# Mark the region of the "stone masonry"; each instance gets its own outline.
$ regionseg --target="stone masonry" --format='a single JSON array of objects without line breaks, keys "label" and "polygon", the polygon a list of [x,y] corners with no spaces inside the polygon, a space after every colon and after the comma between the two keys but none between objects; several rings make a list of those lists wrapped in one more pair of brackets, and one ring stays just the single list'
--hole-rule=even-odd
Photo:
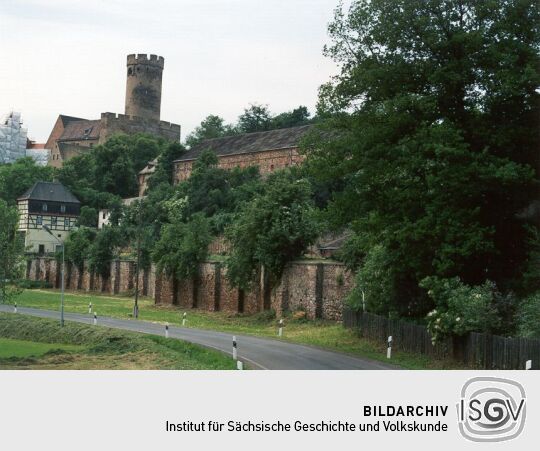
[{"label": "stone masonry", "polygon": [[[305,311],[308,319],[319,318],[340,321],[342,316],[343,302],[353,285],[353,277],[342,264],[336,262],[312,261],[296,261],[287,267],[279,285],[275,287],[265,286],[264,275],[261,275],[259,283],[247,291],[237,289],[231,286],[227,278],[226,268],[219,262],[206,262],[200,265],[198,275],[194,280],[175,280],[163,274],[157,274],[154,267],[140,272],[139,277],[139,288],[141,295],[148,296],[154,299],[156,304],[174,305],[184,309],[196,308],[208,311],[219,311],[251,314],[272,308],[279,316],[285,311]],[[66,288],[70,290],[92,291],[116,294],[134,292],[136,272],[134,261],[114,260],[110,266],[110,271],[107,277],[90,272],[86,263],[82,271],[73,265],[66,264]],[[60,288],[60,266],[55,259],[42,257],[29,260],[27,264],[27,279],[47,281],[55,288]]]}]

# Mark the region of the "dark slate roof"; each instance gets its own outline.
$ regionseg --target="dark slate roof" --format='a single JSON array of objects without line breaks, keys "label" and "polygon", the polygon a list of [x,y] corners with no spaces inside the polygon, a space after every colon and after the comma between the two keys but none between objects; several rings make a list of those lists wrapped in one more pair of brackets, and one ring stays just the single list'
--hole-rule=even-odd
[{"label": "dark slate roof", "polygon": [[76,203],[80,204],[80,201],[64,186],[60,183],[56,182],[37,182],[21,196],[17,200],[36,200],[69,203]]},{"label": "dark slate roof", "polygon": [[64,131],[58,141],[73,140],[98,139],[100,134],[101,122],[100,120],[78,120],[72,117],[65,125]]},{"label": "dark slate roof", "polygon": [[310,125],[303,126],[237,135],[206,140],[194,146],[184,154],[181,158],[175,161],[183,161],[196,159],[204,150],[210,150],[214,152],[219,156],[257,152],[298,147],[300,140],[312,126]]}]

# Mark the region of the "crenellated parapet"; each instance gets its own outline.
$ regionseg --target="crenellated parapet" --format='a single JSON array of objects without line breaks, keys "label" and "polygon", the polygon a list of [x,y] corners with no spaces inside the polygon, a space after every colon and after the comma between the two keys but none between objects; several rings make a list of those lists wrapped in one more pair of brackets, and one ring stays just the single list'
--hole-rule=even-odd
[{"label": "crenellated parapet", "polygon": [[127,56],[127,65],[137,65],[135,64],[153,65],[159,67],[162,69],[164,68],[164,59],[162,56],[158,56],[153,54],[149,55],[145,54],[131,54]]}]

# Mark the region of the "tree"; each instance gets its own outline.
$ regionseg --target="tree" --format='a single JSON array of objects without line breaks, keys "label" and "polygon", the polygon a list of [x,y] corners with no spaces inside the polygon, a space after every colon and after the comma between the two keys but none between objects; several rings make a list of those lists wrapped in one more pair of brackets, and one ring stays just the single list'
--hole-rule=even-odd
[{"label": "tree", "polygon": [[82,206],[80,210],[80,215],[78,219],[78,225],[88,227],[97,227],[98,223],[98,211],[94,208],[86,206]]},{"label": "tree", "polygon": [[17,231],[19,218],[17,208],[9,206],[6,201],[0,199],[0,303],[10,303],[20,292],[14,283],[21,277],[24,251],[24,243]]},{"label": "tree", "polygon": [[236,132],[233,126],[225,124],[224,119],[216,115],[208,115],[201,123],[186,139],[186,145],[190,148],[206,139],[212,139],[235,134]]},{"label": "tree", "polygon": [[255,279],[262,265],[265,269],[271,284],[275,284],[280,278],[287,263],[301,256],[307,247],[313,243],[318,235],[318,226],[315,218],[310,186],[306,180],[298,178],[293,171],[280,171],[271,175],[263,187],[263,193],[240,206],[234,221],[226,231],[226,235],[232,246],[232,252],[227,263],[229,280],[237,287],[248,288]]},{"label": "tree", "polygon": [[14,163],[8,164],[0,165],[0,198],[12,205],[16,204],[16,199],[37,182],[40,181],[52,181],[53,175],[53,168],[47,166],[45,167],[37,165],[31,157],[17,159]]},{"label": "tree", "polygon": [[137,178],[137,174],[131,153],[130,143],[125,135],[118,135],[110,138],[105,143],[94,148],[92,152],[94,160],[94,172],[93,176],[94,188],[101,192],[108,192],[113,193],[123,198],[136,196],[138,192]]},{"label": "tree", "polygon": [[211,241],[210,227],[208,219],[201,214],[195,214],[188,223],[178,222],[167,224],[163,227],[161,238],[156,244],[153,254],[153,258],[156,263],[158,271],[163,272],[171,276],[181,280],[197,277],[199,265],[206,259],[208,246]]},{"label": "tree", "polygon": [[[67,161],[59,171],[59,180],[73,192],[84,205],[97,209],[107,208],[111,209],[118,203],[118,199],[138,196],[138,172],[161,153],[166,151],[174,144],[170,144],[164,140],[141,134],[136,135],[115,135],[102,144],[82,154]],[[172,170],[168,176],[172,178]]]},{"label": "tree", "polygon": [[174,161],[182,156],[186,149],[179,143],[171,142],[165,145],[158,158],[157,166],[155,171],[150,178],[148,184],[150,189],[157,186],[162,183],[173,185],[174,167]]},{"label": "tree", "polygon": [[518,331],[520,336],[530,338],[540,338],[540,321],[538,320],[540,317],[540,292],[536,292],[525,298],[520,306],[518,314]]},{"label": "tree", "polygon": [[119,228],[112,226],[105,226],[98,232],[88,249],[88,257],[90,270],[106,278],[110,273],[110,263],[117,254],[118,249],[125,243],[122,240],[122,235]]},{"label": "tree", "polygon": [[249,133],[253,132],[266,131],[271,128],[271,115],[267,105],[251,104],[248,108],[244,109],[244,113],[238,117],[238,128],[241,133]]},{"label": "tree", "polygon": [[83,270],[85,261],[90,258],[93,249],[92,244],[96,237],[97,233],[95,229],[84,227],[78,229],[71,232],[68,237],[65,243],[65,256],[66,260],[72,263],[81,271]]},{"label": "tree", "polygon": [[329,29],[333,43],[324,50],[341,65],[341,73],[321,88],[318,109],[322,116],[330,117],[306,145],[309,172],[318,180],[336,187],[328,207],[328,218],[335,228],[351,226],[358,237],[358,253],[367,257],[375,246],[382,246],[387,256],[380,270],[391,275],[391,285],[395,287],[393,299],[378,299],[377,303],[390,302],[401,314],[423,315],[433,303],[417,284],[430,274],[444,278],[460,277],[466,285],[479,285],[490,279],[506,291],[518,282],[526,256],[525,221],[518,214],[532,202],[538,181],[534,171],[538,141],[539,94],[535,91],[540,82],[539,37],[539,10],[537,2],[494,0],[489,2],[424,0],[359,0],[353,2],[347,14],[340,6]]},{"label": "tree", "polygon": [[304,125],[308,124],[311,122],[309,110],[304,106],[300,106],[292,111],[282,113],[275,116],[271,119],[271,129],[277,129],[286,128]]}]

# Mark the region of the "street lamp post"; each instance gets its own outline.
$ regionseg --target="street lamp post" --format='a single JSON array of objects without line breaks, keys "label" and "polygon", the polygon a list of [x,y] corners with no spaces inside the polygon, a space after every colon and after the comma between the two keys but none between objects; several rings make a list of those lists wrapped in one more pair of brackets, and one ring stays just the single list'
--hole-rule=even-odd
[{"label": "street lamp post", "polygon": [[43,230],[44,230],[48,233],[59,242],[62,247],[62,256],[61,279],[61,306],[60,311],[61,315],[60,320],[61,327],[64,327],[64,283],[65,261],[65,250],[64,252],[65,247],[62,241],[57,238],[53,233],[49,227],[45,225],[42,225]]}]

